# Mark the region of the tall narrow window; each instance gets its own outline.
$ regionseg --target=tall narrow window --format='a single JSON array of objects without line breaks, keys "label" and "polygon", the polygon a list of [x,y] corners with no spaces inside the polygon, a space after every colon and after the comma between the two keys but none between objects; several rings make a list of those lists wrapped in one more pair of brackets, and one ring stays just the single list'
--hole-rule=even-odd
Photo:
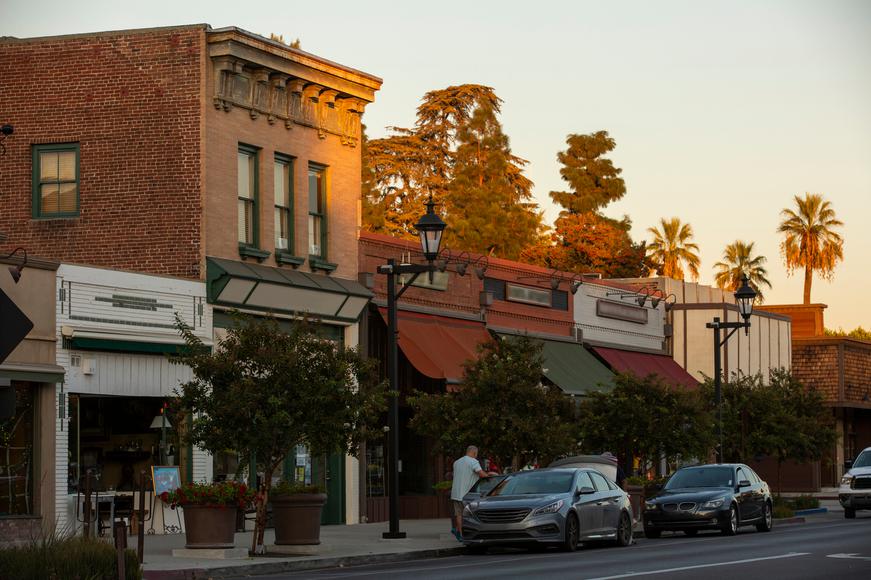
[{"label": "tall narrow window", "polygon": [[326,190],[325,167],[310,164],[309,169],[309,229],[309,254],[325,260],[327,257]]},{"label": "tall narrow window", "polygon": [[274,164],[275,232],[275,247],[276,251],[292,253],[293,249],[292,182],[292,162],[290,158],[276,155]]},{"label": "tall narrow window", "polygon": [[74,144],[52,144],[34,145],[33,150],[33,217],[40,218],[74,217],[79,214],[79,145]]},{"label": "tall narrow window", "polygon": [[247,147],[239,147],[237,158],[238,224],[238,240],[241,245],[256,247],[258,242],[257,229],[257,185],[257,151]]}]

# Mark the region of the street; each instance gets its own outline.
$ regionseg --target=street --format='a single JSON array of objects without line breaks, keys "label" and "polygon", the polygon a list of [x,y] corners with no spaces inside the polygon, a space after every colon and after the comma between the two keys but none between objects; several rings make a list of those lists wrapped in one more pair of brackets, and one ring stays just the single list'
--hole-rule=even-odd
[{"label": "street", "polygon": [[633,546],[624,549],[608,546],[585,547],[574,553],[499,550],[483,555],[469,555],[396,563],[268,576],[263,579],[312,578],[323,580],[353,578],[412,578],[420,580],[449,578],[453,580],[489,578],[561,578],[605,580],[622,578],[735,579],[866,578],[871,577],[871,515],[861,512],[856,520],[844,520],[840,512],[824,516],[808,517],[808,523],[775,527],[771,533],[758,533],[752,528],[743,529],[736,537],[723,537],[715,532],[703,532],[695,539],[677,533],[657,540],[638,539]]}]

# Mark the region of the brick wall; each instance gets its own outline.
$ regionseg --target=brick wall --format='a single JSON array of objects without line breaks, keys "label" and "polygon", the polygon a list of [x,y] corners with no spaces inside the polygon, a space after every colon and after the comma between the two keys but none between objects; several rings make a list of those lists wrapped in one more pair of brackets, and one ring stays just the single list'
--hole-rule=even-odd
[{"label": "brick wall", "polygon": [[845,341],[843,349],[844,363],[844,394],[847,401],[865,403],[871,409],[871,401],[863,399],[867,397],[871,400],[871,343],[859,341]]},{"label": "brick wall", "polygon": [[[14,125],[15,134],[6,140],[6,154],[0,161],[0,229],[8,238],[0,244],[0,252],[22,245],[30,252],[55,260],[191,278],[201,277],[201,184],[200,147],[202,104],[201,89],[205,26],[194,26],[19,40],[0,40],[1,122]],[[75,142],[80,144],[80,216],[62,219],[36,220],[32,219],[31,148],[33,144]]]},{"label": "brick wall", "polygon": [[793,373],[805,384],[814,386],[822,392],[828,402],[838,401],[858,407],[871,408],[871,400],[865,400],[866,394],[871,399],[871,343],[862,341],[837,337],[797,340],[793,342]]}]

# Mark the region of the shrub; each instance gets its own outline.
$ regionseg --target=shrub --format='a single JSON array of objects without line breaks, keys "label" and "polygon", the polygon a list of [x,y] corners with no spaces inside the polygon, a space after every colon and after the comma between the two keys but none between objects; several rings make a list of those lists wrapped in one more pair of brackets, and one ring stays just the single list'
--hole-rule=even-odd
[{"label": "shrub", "polygon": [[789,518],[794,516],[794,510],[790,507],[786,505],[775,505],[773,511],[773,518]]},{"label": "shrub", "polygon": [[320,485],[306,485],[299,482],[283,480],[273,486],[270,495],[274,497],[286,495],[307,494],[314,494],[325,493],[325,490]]},{"label": "shrub", "polygon": [[[0,548],[0,580],[40,580],[47,579],[112,580],[117,578],[116,559],[116,549],[109,542],[98,539],[86,539],[82,537],[64,537],[50,536],[21,547]],[[125,553],[126,580],[142,580],[142,571],[135,551],[128,549]]]},{"label": "shrub", "polygon": [[791,504],[795,510],[799,510],[819,508],[820,504],[819,499],[815,497],[808,495],[802,495],[792,499]]}]

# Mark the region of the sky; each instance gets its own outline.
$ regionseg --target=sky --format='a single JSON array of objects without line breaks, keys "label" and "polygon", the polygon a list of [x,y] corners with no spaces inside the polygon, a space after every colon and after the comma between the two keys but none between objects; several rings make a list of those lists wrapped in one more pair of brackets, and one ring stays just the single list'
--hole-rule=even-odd
[{"label": "sky", "polygon": [[827,304],[826,327],[871,328],[871,70],[871,0],[653,1],[492,1],[464,2],[262,0],[249,4],[225,0],[199,2],[154,0],[140,3],[101,1],[1,0],[0,35],[25,37],[206,22],[215,28],[233,25],[254,32],[300,39],[304,50],[381,77],[385,83],[364,116],[370,137],[386,136],[386,126],[409,126],[424,92],[462,83],[489,84],[504,101],[501,118],[514,153],[530,161],[527,174],[535,183],[535,196],[550,224],[558,213],[547,192],[564,188],[556,158],[568,134],[607,130],[618,144],[611,157],[627,183],[627,196],[606,208],[608,216],[632,218],[634,240],[651,239],[646,230],[663,217],[676,216],[692,225],[702,260],[700,283],[713,283],[713,266],[727,244],[737,239],[756,242],[756,251],[765,256],[773,289],[766,291],[767,304],[801,303],[803,278],[801,271],[788,278],[779,250],[779,211],[805,192],[823,193],[844,222],[845,257],[831,282],[814,278],[812,300]]}]

